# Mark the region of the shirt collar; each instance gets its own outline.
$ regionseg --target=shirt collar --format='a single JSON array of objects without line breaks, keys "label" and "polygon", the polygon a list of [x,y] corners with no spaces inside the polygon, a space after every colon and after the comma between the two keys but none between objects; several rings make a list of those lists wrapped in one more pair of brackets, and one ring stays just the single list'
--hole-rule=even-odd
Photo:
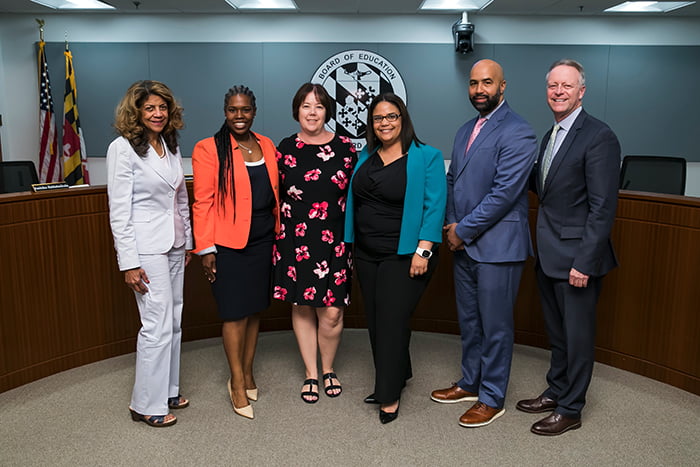
[{"label": "shirt collar", "polygon": [[583,107],[579,106],[566,117],[558,123],[560,128],[568,132],[572,125],[583,109]]}]

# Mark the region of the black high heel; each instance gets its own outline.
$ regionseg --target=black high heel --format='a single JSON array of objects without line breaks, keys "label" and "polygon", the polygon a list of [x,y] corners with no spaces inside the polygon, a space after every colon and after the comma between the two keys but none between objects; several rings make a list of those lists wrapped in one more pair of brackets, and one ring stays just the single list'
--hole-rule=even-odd
[{"label": "black high heel", "polygon": [[382,424],[386,424],[392,422],[398,418],[399,411],[399,407],[397,406],[396,410],[393,412],[386,412],[380,408],[379,413],[379,417],[380,421]]},{"label": "black high heel", "polygon": [[379,403],[377,399],[375,398],[375,394],[373,393],[369,395],[364,399],[364,403],[371,404],[377,404]]}]

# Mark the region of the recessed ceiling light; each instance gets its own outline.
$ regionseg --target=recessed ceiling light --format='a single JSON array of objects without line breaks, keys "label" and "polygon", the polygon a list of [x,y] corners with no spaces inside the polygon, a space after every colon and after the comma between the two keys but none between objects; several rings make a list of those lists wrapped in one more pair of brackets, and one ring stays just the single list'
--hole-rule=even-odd
[{"label": "recessed ceiling light", "polygon": [[476,11],[481,10],[490,4],[493,0],[424,0],[418,10],[467,11]]},{"label": "recessed ceiling light", "polygon": [[97,0],[31,0],[32,2],[54,9],[115,9],[115,7]]},{"label": "recessed ceiling light", "polygon": [[225,0],[229,5],[236,9],[245,10],[298,10],[297,6],[293,0]]},{"label": "recessed ceiling light", "polygon": [[605,12],[650,13],[665,13],[697,3],[694,1],[681,1],[677,2],[669,1],[627,1],[620,4],[604,10]]}]

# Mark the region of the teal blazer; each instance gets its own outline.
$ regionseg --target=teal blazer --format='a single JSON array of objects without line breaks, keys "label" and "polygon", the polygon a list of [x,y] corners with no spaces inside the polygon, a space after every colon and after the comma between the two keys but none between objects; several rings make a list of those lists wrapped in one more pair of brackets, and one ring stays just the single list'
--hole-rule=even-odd
[{"label": "teal blazer", "polygon": [[[447,196],[447,190],[444,161],[441,151],[428,145],[417,145],[412,142],[407,155],[407,181],[399,241],[397,254],[402,255],[414,254],[420,240],[425,240],[441,244]],[[352,183],[359,167],[372,155],[364,148],[360,154],[351,180],[346,207],[345,228],[345,243],[354,243],[354,209]]]}]

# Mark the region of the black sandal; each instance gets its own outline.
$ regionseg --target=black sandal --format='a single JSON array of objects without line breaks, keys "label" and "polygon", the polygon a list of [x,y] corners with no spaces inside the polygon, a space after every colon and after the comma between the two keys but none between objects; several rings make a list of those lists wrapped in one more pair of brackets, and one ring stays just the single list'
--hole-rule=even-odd
[{"label": "black sandal", "polygon": [[168,407],[171,409],[180,409],[185,408],[189,406],[189,400],[185,398],[180,394],[177,396],[168,398]]},{"label": "black sandal", "polygon": [[[328,397],[335,397],[339,396],[342,392],[342,387],[340,384],[336,385],[332,384],[333,379],[339,380],[334,372],[330,372],[323,375],[323,381],[328,380],[329,385],[325,387],[324,391]],[[339,392],[335,393],[331,391],[339,389]]]},{"label": "black sandal", "polygon": [[[312,391],[312,386],[315,385],[318,387],[318,379],[306,379],[303,384],[303,386],[309,385],[309,391],[302,391],[301,396],[302,400],[306,403],[312,404],[318,402],[319,398],[319,391]],[[305,396],[314,397],[316,398],[311,400],[305,398]]]},{"label": "black sandal", "polygon": [[144,415],[140,414],[133,410],[134,409],[129,408],[131,415],[133,421],[137,422],[142,421],[150,426],[155,427],[168,427],[174,425],[178,420],[174,417],[168,421],[164,421],[166,417],[172,414],[164,415]]}]

